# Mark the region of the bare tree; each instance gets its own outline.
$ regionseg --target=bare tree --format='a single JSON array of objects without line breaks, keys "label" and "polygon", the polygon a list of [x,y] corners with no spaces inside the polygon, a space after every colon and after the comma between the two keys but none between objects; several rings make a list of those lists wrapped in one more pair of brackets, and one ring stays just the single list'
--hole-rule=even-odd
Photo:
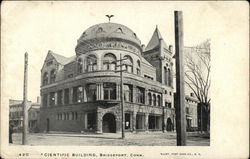
[{"label": "bare tree", "polygon": [[[207,120],[203,123],[206,123],[206,128],[208,132],[210,129],[210,100],[209,91],[211,83],[210,74],[211,70],[210,61],[210,40],[205,41],[205,42],[198,46],[189,48],[189,51],[185,52],[185,81],[186,85],[190,88],[195,95],[199,101],[199,105],[201,106],[201,110],[204,110],[205,116],[206,114],[205,120]],[[203,129],[202,127],[201,130]]]}]

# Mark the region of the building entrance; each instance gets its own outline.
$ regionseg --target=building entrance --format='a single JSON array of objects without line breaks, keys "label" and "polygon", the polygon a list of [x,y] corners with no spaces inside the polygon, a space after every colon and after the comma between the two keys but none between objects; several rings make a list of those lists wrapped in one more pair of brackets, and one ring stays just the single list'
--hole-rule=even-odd
[{"label": "building entrance", "polygon": [[167,121],[167,131],[172,131],[172,126],[173,128],[172,122],[170,118],[168,118]]},{"label": "building entrance", "polygon": [[104,133],[116,133],[116,125],[115,116],[113,114],[109,113],[108,113],[104,115],[103,118],[102,129]]}]

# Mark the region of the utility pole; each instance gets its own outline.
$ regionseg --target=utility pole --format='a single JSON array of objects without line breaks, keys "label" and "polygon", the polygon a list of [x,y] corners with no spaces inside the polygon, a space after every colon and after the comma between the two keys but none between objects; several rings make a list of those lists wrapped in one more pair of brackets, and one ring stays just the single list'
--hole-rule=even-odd
[{"label": "utility pole", "polygon": [[27,86],[28,74],[28,54],[26,51],[25,56],[25,58],[24,63],[25,61],[24,72],[24,79],[23,94],[23,128],[22,141],[22,145],[26,145],[27,143],[27,138],[26,140],[28,128],[27,125],[28,127],[28,115],[26,109],[27,111],[27,88],[28,84]]},{"label": "utility pole", "polygon": [[175,53],[176,73],[176,121],[177,141],[177,146],[185,146],[186,144],[186,121],[185,104],[185,100],[184,81],[184,77],[183,58],[183,20],[182,11],[174,11],[175,21],[175,49],[176,53]]},{"label": "utility pole", "polygon": [[125,66],[122,63],[122,61],[127,60],[127,58],[123,58],[122,60],[122,56],[120,53],[120,60],[115,61],[117,62],[121,62],[120,63],[117,67],[120,67],[120,70],[115,72],[120,72],[120,97],[121,113],[122,123],[121,127],[122,133],[122,139],[126,138],[125,137],[125,135],[124,131],[125,127],[124,112],[124,102],[123,87],[123,71],[127,71],[126,70],[122,70],[122,66]]}]

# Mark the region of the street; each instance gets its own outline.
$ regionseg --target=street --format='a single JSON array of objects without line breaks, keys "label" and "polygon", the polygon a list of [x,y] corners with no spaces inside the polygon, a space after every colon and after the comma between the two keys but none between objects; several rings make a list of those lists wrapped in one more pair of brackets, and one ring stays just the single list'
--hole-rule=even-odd
[{"label": "street", "polygon": [[[121,134],[117,133],[110,133],[98,134],[90,133],[92,134],[62,133],[30,133],[27,135],[28,145],[65,145],[70,146],[68,145],[76,146],[74,145],[85,146],[176,146],[176,132],[168,132],[164,133],[160,132],[141,132],[139,133],[125,133],[125,138],[123,141],[121,138]],[[187,146],[210,146],[210,139],[207,137],[203,137],[198,133],[188,133],[187,138]],[[9,145],[20,145],[21,141],[22,133],[13,133],[13,144]]]}]

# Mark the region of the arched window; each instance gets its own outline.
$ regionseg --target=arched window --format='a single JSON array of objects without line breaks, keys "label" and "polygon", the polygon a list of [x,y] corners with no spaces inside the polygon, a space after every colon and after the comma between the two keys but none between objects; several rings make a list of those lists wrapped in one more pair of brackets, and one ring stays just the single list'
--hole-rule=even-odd
[{"label": "arched window", "polygon": [[48,83],[48,73],[46,71],[43,75],[43,85],[47,85]]},{"label": "arched window", "polygon": [[95,55],[90,55],[88,56],[87,57],[87,71],[89,72],[97,70],[97,59]]},{"label": "arched window", "polygon": [[168,68],[164,67],[164,84],[168,85],[167,84],[167,69]]},{"label": "arched window", "polygon": [[77,64],[77,69],[78,73],[82,73],[83,71],[83,64],[82,59],[78,59]]},{"label": "arched window", "polygon": [[54,83],[56,78],[56,73],[54,69],[52,71],[51,69],[50,76],[50,83]]},{"label": "arched window", "polygon": [[156,106],[156,96],[157,95],[153,94],[153,105]]},{"label": "arched window", "polygon": [[124,60],[124,62],[123,62],[126,68],[126,71],[132,73],[133,73],[133,62],[132,58],[128,55],[126,55],[123,57],[128,59]]},{"label": "arched window", "polygon": [[169,68],[167,70],[167,79],[168,77],[167,82],[168,86],[171,86],[171,72]]},{"label": "arched window", "polygon": [[160,106],[161,106],[161,98],[159,94],[157,97],[157,105]]},{"label": "arched window", "polygon": [[101,27],[99,27],[97,31],[97,33],[105,32],[104,31],[102,27]]},{"label": "arched window", "polygon": [[114,54],[110,53],[106,54],[104,56],[103,64],[104,70],[116,70],[116,58]]},{"label": "arched window", "polygon": [[149,106],[150,105],[152,105],[152,97],[151,93],[148,93]]},{"label": "arched window", "polygon": [[124,84],[124,100],[130,102],[132,102],[132,86],[130,85]]},{"label": "arched window", "polygon": [[137,70],[136,68],[137,72],[137,75],[140,75],[141,73],[141,67],[140,62],[141,61],[137,60]]}]

